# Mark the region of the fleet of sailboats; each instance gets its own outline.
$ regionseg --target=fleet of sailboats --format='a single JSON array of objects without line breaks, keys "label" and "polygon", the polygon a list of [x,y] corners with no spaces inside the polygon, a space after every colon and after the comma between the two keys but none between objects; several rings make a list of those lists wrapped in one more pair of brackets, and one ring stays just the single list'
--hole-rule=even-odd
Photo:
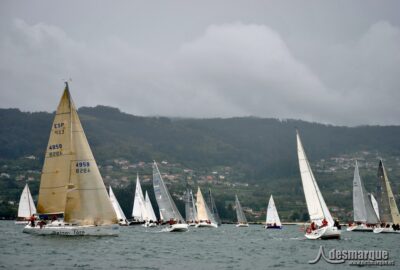
[{"label": "fleet of sailboats", "polygon": [[235,205],[237,218],[237,222],[236,227],[247,227],[249,226],[245,215],[243,211],[242,207],[240,203],[237,195],[235,195]]},{"label": "fleet of sailboats", "polygon": [[276,208],[275,203],[273,199],[273,197],[271,194],[267,208],[266,221],[265,229],[281,229],[282,227],[282,225]]},{"label": "fleet of sailboats", "polygon": [[18,212],[18,217],[16,222],[14,223],[19,224],[28,224],[28,222],[32,215],[36,214],[36,208],[34,203],[32,197],[28,184],[26,184],[21,194],[19,203]]},{"label": "fleet of sailboats", "polygon": [[371,198],[366,191],[363,183],[359,174],[359,168],[356,160],[355,165],[353,184],[353,203],[354,223],[346,229],[349,231],[373,231],[374,227],[379,223],[379,219],[377,216],[372,203]]},{"label": "fleet of sailboats", "polygon": [[[46,150],[40,184],[37,211],[28,186],[26,183],[20,198],[17,224],[27,224],[22,232],[40,235],[58,235],[75,236],[80,235],[115,236],[119,234],[118,225],[128,225],[128,220],[123,212],[111,187],[108,196],[103,181],[87,140],[69,90],[67,82],[56,112]],[[137,176],[132,215],[133,221],[129,224],[142,224],[147,227],[157,226],[158,223],[168,225],[162,230],[169,232],[181,232],[188,231],[188,226],[217,228],[221,223],[216,205],[210,189],[208,193],[208,204],[205,200],[199,186],[195,200],[192,190],[188,186],[185,193],[185,222],[174,202],[162,178],[156,162],[153,162],[153,185],[155,198],[157,202],[160,216],[158,221],[147,191],[144,197],[138,174]],[[360,175],[357,160],[355,164],[353,183],[353,197],[354,223],[348,227],[347,231],[372,231],[376,233],[400,233],[399,229],[394,227],[400,223],[400,216],[387,174],[382,161],[379,161],[377,199],[366,190]],[[311,224],[307,229],[305,237],[309,239],[325,239],[340,238],[341,233],[337,223],[333,219],[319,188],[306,155],[298,132],[296,132],[298,160],[303,189]],[[281,229],[282,226],[272,194],[268,202],[265,229]],[[235,206],[237,218],[237,227],[249,227],[248,223],[237,195],[235,195]],[[40,221],[35,220],[34,216],[39,217]]]},{"label": "fleet of sailboats", "polygon": [[110,235],[114,236],[119,234],[119,228],[117,216],[109,198],[97,165],[80,122],[79,117],[69,91],[67,82],[55,115],[45,156],[40,185],[37,209],[38,215],[43,218],[52,217],[52,222],[41,221],[35,225],[33,221],[22,230],[26,233],[45,235],[64,235],[68,236],[85,235],[94,235],[99,236]]},{"label": "fleet of sailboats", "polygon": [[297,148],[299,165],[302,183],[309,215],[311,221],[311,225],[306,232],[306,238],[311,239],[334,239],[340,238],[341,232],[337,227],[322,196],[314,176],[307,158],[298,132],[296,132],[297,142]]}]

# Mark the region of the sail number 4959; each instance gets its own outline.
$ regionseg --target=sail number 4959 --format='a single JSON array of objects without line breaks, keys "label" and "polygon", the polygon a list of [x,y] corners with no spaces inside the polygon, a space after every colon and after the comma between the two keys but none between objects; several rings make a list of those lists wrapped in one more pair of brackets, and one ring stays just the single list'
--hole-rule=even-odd
[{"label": "sail number 4959", "polygon": [[77,162],[76,163],[76,173],[89,173],[90,171],[90,162],[86,161],[79,161]]}]

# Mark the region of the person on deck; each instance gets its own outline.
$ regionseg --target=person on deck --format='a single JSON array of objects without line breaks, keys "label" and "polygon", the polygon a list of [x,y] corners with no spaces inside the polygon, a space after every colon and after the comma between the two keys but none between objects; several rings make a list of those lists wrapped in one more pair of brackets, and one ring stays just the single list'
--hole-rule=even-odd
[{"label": "person on deck", "polygon": [[33,213],[29,219],[31,226],[31,227],[35,227],[35,215],[34,217]]},{"label": "person on deck", "polygon": [[322,227],[324,227],[328,225],[328,223],[326,219],[324,218],[322,222]]},{"label": "person on deck", "polygon": [[316,230],[316,226],[315,222],[312,222],[311,225],[311,229],[312,231]]}]

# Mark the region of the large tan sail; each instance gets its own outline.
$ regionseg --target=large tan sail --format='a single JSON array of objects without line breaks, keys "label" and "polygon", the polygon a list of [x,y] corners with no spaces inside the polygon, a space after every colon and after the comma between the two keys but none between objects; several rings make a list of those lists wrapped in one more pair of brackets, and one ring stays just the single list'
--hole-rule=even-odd
[{"label": "large tan sail", "polygon": [[71,149],[71,101],[69,92],[67,87],[66,87],[59,103],[52,126],[46,151],[44,163],[42,171],[40,186],[37,209],[38,213],[46,214],[57,213],[63,213],[65,208],[67,185],[69,181],[70,167],[71,161],[75,159],[75,157]]},{"label": "large tan sail", "polygon": [[210,217],[209,217],[207,212],[204,198],[199,187],[198,188],[196,200],[197,216],[197,220],[199,221],[203,221],[210,220]]},{"label": "large tan sail", "polygon": [[381,215],[380,213],[381,221],[391,223],[400,224],[400,217],[396,202],[394,197],[388,177],[382,161],[382,159],[379,164],[378,173],[378,177],[380,181],[382,189],[382,194],[380,194],[380,206]]}]

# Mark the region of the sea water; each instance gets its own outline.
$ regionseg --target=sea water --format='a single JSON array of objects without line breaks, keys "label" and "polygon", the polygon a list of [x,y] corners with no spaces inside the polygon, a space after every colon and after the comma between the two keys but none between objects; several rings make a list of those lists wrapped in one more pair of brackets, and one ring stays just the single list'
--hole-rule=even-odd
[{"label": "sea water", "polygon": [[145,228],[141,226],[120,227],[120,237],[85,237],[37,236],[22,233],[23,226],[15,224],[11,221],[0,221],[0,269],[181,269],[334,269],[357,269],[346,262],[341,264],[331,264],[321,259],[317,264],[308,264],[317,257],[320,246],[324,247],[326,257],[331,249],[344,250],[388,250],[390,260],[394,261],[395,266],[368,266],[367,269],[400,269],[400,234],[377,234],[365,232],[347,232],[343,230],[341,240],[306,240],[300,226],[292,225],[285,226],[282,230],[266,230],[260,225],[251,225],[247,228],[237,228],[233,225],[223,225],[217,229],[211,228],[190,228],[190,232],[180,233],[161,232],[161,228]]}]

